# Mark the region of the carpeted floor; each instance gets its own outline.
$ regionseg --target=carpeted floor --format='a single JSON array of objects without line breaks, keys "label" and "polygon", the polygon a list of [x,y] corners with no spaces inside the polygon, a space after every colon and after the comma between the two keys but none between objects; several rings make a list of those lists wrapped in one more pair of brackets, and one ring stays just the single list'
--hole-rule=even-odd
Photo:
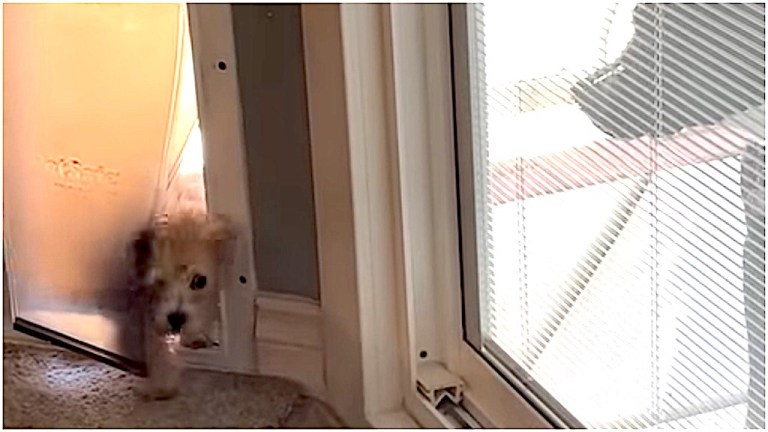
[{"label": "carpeted floor", "polygon": [[141,379],[83,356],[59,349],[11,343],[5,341],[3,349],[3,427],[8,428],[287,428],[332,428],[342,426],[334,415],[319,401],[301,394],[299,386],[287,380],[271,377],[238,375],[206,371],[186,371],[178,397],[165,401],[144,401],[134,391]]}]

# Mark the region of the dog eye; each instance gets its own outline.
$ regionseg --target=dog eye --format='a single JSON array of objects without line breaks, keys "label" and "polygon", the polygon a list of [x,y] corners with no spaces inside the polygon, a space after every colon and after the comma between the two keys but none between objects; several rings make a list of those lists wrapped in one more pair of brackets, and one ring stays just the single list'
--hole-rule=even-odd
[{"label": "dog eye", "polygon": [[161,288],[165,287],[166,283],[165,279],[158,279],[155,281],[155,285],[160,288]]},{"label": "dog eye", "polygon": [[192,279],[191,284],[190,282],[190,287],[192,290],[196,290],[201,289],[205,287],[207,283],[207,279],[205,275],[196,274]]}]

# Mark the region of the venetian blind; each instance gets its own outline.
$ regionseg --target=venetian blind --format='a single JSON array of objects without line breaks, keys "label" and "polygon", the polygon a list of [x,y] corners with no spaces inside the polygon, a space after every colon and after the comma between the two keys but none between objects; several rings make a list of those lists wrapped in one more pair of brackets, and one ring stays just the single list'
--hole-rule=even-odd
[{"label": "venetian blind", "polygon": [[501,2],[470,6],[470,58],[477,108],[474,126],[480,159],[476,176],[480,260],[485,266],[480,283],[482,342],[485,352],[508,367],[571,422],[591,427],[764,427],[765,423],[765,78],[765,4],[662,4],[557,2]]}]

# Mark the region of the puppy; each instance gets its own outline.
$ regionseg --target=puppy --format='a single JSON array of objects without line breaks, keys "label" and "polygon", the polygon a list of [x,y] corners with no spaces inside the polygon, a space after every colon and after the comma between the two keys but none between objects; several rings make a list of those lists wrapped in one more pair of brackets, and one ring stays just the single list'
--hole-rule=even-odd
[{"label": "puppy", "polygon": [[154,399],[165,399],[175,396],[183,364],[177,353],[178,346],[195,349],[212,346],[211,330],[217,315],[222,264],[227,262],[234,234],[228,220],[221,216],[197,212],[184,212],[174,215],[166,216],[141,232],[133,243],[134,255],[134,274],[142,293],[145,326],[147,377],[145,388],[140,391],[146,397]]}]

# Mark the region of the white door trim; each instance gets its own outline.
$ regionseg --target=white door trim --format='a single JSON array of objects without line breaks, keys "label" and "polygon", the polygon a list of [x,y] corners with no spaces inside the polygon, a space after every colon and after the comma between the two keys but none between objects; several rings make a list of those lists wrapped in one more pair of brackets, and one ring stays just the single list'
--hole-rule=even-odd
[{"label": "white door trim", "polygon": [[259,374],[277,376],[291,379],[302,385],[306,393],[323,400],[327,397],[324,373],[322,335],[322,324],[320,304],[316,301],[293,295],[271,293],[263,291],[259,293],[257,300],[257,345],[259,356]]},{"label": "white door trim", "polygon": [[340,6],[331,4],[302,4],[301,9],[307,88],[308,115],[310,134],[318,255],[318,264],[323,332],[325,378],[329,403],[349,427],[368,427],[363,400],[363,370],[361,346],[360,311],[358,297],[355,250],[355,218],[352,202],[352,180],[350,172],[350,156],[342,36]]},{"label": "white door trim", "polygon": [[392,146],[390,107],[390,78],[388,64],[389,41],[386,37],[385,5],[377,4],[302,5],[310,131],[312,152],[324,344],[328,401],[350,427],[414,425],[400,423],[410,417],[404,413],[402,403],[404,391],[409,382],[402,352],[409,341],[407,323],[398,313],[404,308],[398,218],[398,202],[392,176],[396,155]]},{"label": "white door trim", "polygon": [[369,424],[379,427],[444,427],[449,423],[415,390],[422,350],[429,361],[437,362],[465,383],[465,400],[487,422],[496,427],[549,427],[532,406],[474,351],[468,351],[462,335],[458,211],[455,184],[451,60],[448,6],[444,4],[343,4],[339,5],[302,5],[306,58],[309,113],[317,211],[318,246],[328,401],[350,425]]},{"label": "white door trim", "polygon": [[253,251],[253,233],[249,194],[244,135],[237,74],[237,65],[231,8],[229,4],[204,4],[190,3],[188,7],[197,92],[205,165],[205,179],[208,208],[210,212],[226,215],[232,220],[238,235],[233,263],[227,276],[227,282],[222,288],[222,350],[188,352],[187,360],[191,365],[247,373],[257,372],[254,310],[257,290]]}]

